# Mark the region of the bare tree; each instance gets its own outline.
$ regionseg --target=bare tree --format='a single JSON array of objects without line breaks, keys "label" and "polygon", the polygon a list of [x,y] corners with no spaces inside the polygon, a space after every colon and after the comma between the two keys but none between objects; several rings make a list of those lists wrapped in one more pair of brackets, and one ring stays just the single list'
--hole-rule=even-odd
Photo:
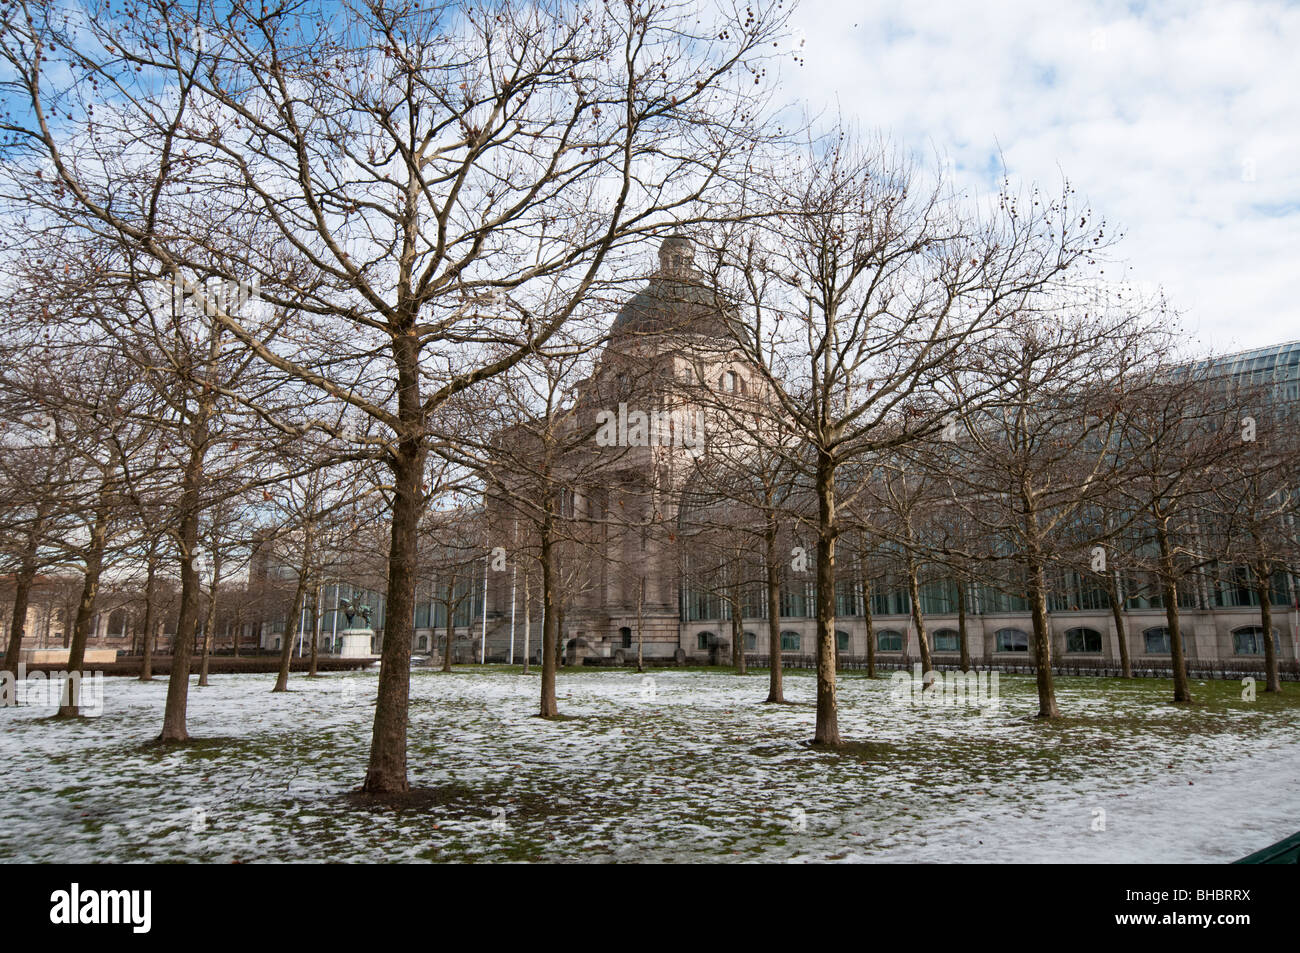
[{"label": "bare tree", "polygon": [[[563,325],[622,242],[689,208],[742,157],[755,104],[745,84],[785,15],[779,8],[735,8],[696,30],[693,11],[642,2],[586,8],[560,3],[502,4],[487,12],[469,4],[343,4],[338,15],[237,1],[219,13],[204,7],[196,20],[187,4],[158,0],[128,18],[92,10],[71,32],[64,17],[40,4],[18,2],[6,21],[0,51],[11,70],[8,92],[27,101],[3,126],[11,142],[30,149],[30,163],[15,162],[11,197],[110,236],[132,253],[132,266],[190,289],[205,275],[233,286],[258,280],[266,307],[256,316],[235,314],[208,298],[212,321],[282,375],[370,417],[387,435],[377,439],[394,484],[387,618],[367,792],[407,791],[405,745],[417,530],[423,506],[429,418],[450,398],[515,365]],[[564,288],[567,302],[537,321],[531,288],[539,279]],[[112,104],[54,125],[50,115],[68,99]],[[133,182],[139,201],[128,207],[111,197],[124,182]],[[164,737],[184,735],[171,718]]]},{"label": "bare tree", "polygon": [[[488,554],[482,529],[484,520],[482,510],[469,507],[461,507],[451,510],[435,511],[427,518],[426,543],[422,548],[420,580],[428,584],[432,604],[442,609],[445,618],[442,671],[450,674],[455,654],[455,636],[456,620],[463,606],[473,605]],[[431,617],[430,621],[436,643],[436,617]]]},{"label": "bare tree", "polygon": [[977,406],[991,390],[956,386],[979,359],[983,345],[1069,268],[1082,262],[1102,244],[1098,231],[1087,229],[1088,212],[1074,210],[1070,189],[1054,201],[1036,192],[1027,200],[1004,192],[984,219],[975,218],[938,188],[926,189],[911,167],[883,146],[868,148],[838,130],[786,164],[772,183],[754,186],[758,195],[743,211],[767,210],[761,221],[743,218],[715,239],[715,282],[742,306],[734,330],[748,364],[758,369],[773,398],[773,409],[808,447],[803,470],[816,499],[817,649],[818,667],[815,745],[839,746],[835,672],[835,553],[842,524],[836,476],[846,462],[938,433],[954,406]]},{"label": "bare tree", "polygon": [[1124,479],[1118,483],[1128,510],[1141,516],[1129,538],[1137,544],[1127,558],[1147,568],[1157,581],[1166,617],[1176,704],[1192,701],[1180,620],[1179,593],[1184,581],[1211,561],[1204,550],[1205,538],[1198,532],[1197,519],[1217,484],[1229,478],[1221,465],[1242,445],[1245,431],[1229,401],[1225,401],[1206,364],[1175,364],[1168,355],[1164,364],[1153,371],[1151,383],[1124,406]]},{"label": "bare tree", "polygon": [[[990,356],[991,380],[980,384],[997,397],[986,401],[983,412],[964,415],[947,470],[951,504],[982,531],[979,536],[1000,546],[967,553],[987,560],[1001,557],[1015,564],[1025,579],[1033,629],[1033,648],[1041,718],[1059,717],[1053,680],[1051,634],[1048,620],[1049,570],[1076,552],[1102,546],[1113,530],[1090,519],[1090,511],[1123,476],[1125,398],[1146,385],[1153,367],[1152,355],[1160,355],[1166,335],[1143,308],[1110,310],[1067,306],[1018,319]],[[1103,547],[1094,573],[1106,573]]]},{"label": "bare tree", "polygon": [[[627,384],[615,378],[589,379],[591,353],[600,333],[579,334],[571,327],[499,380],[493,390],[498,400],[483,402],[476,431],[483,435],[478,441],[462,441],[459,456],[479,473],[492,512],[493,538],[513,545],[517,557],[538,568],[542,621],[540,717],[549,718],[559,715],[554,683],[562,646],[564,603],[592,584],[591,562],[594,553],[617,566],[621,561],[611,543],[626,527],[616,504],[598,492],[626,454],[625,448],[611,447],[608,453],[597,452],[595,408],[627,396]],[[574,398],[580,381],[587,385],[586,400]]]},{"label": "bare tree", "polygon": [[1218,388],[1236,412],[1242,438],[1221,463],[1222,479],[1214,482],[1200,531],[1218,545],[1217,556],[1225,563],[1239,562],[1248,567],[1259,607],[1265,669],[1266,692],[1281,692],[1281,685],[1273,623],[1273,598],[1275,573],[1296,567],[1295,522],[1300,513],[1300,490],[1294,479],[1300,468],[1300,441],[1293,417],[1285,412],[1284,396],[1276,393],[1274,386],[1223,380]]}]

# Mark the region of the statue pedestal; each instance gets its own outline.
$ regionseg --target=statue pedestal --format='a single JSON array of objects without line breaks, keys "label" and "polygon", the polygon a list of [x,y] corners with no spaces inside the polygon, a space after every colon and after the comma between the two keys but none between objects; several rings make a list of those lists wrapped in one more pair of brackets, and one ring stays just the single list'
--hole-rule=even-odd
[{"label": "statue pedestal", "polygon": [[372,648],[375,632],[367,627],[366,629],[348,629],[341,632],[340,658],[375,658]]}]

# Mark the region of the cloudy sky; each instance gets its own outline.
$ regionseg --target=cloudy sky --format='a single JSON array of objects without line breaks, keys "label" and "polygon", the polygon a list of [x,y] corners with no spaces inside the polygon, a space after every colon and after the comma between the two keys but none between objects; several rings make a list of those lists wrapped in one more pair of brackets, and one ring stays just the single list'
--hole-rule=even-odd
[{"label": "cloudy sky", "polygon": [[881,128],[911,151],[950,157],[959,187],[982,191],[995,188],[1003,156],[1012,179],[1058,189],[1063,176],[1126,236],[1119,248],[1134,278],[1163,287],[1194,340],[1224,350],[1300,339],[1300,4],[1277,2],[1042,2],[1038,0],[803,0],[793,20],[804,41],[805,65],[782,67],[785,92],[832,116],[836,111],[867,129]]}]

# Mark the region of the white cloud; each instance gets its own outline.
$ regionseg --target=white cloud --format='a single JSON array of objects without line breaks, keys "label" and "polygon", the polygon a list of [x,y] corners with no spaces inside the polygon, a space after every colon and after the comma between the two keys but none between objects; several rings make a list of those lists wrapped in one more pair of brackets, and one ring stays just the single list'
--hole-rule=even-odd
[{"label": "white cloud", "polygon": [[953,157],[959,187],[987,190],[1000,151],[1014,180],[1056,187],[1062,175],[1126,236],[1120,248],[1136,279],[1161,283],[1192,335],[1218,348],[1255,346],[1300,337],[1300,295],[1295,294],[1300,221],[1300,7],[1280,2],[1118,3],[1043,4],[1020,0],[999,3],[804,0],[793,21],[806,37],[805,65],[783,68],[784,92],[809,103],[812,109],[886,130],[906,147],[927,157],[937,150]]}]

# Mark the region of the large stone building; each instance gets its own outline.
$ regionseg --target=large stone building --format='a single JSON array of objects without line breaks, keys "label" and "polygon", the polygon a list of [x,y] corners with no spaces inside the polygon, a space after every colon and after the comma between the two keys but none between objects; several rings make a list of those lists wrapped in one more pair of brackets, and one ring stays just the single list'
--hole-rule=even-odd
[{"label": "large stone building", "polygon": [[[646,659],[717,663],[731,660],[732,627],[725,602],[713,592],[694,587],[671,533],[622,531],[598,540],[588,577],[566,594],[561,639],[569,660],[634,658],[638,631]],[[709,386],[724,395],[762,399],[760,381],[727,346],[726,323],[693,266],[690,241],[674,236],[659,251],[659,269],[616,315],[596,375],[583,386],[579,400],[607,410],[626,399],[618,388],[604,386],[610,378],[629,382],[637,398],[629,404],[653,411],[670,409],[689,419],[689,387],[674,388],[674,382]],[[566,514],[576,521],[648,527],[675,525],[692,465],[692,447],[668,446],[626,447],[599,471],[604,479],[572,495]],[[1252,671],[1263,658],[1263,636],[1255,594],[1245,569],[1222,564],[1198,574],[1180,595],[1186,652],[1193,668]],[[1118,667],[1119,651],[1115,624],[1104,590],[1071,572],[1056,573],[1049,605],[1054,656],[1063,666],[1104,671]],[[1014,667],[1031,665],[1029,604],[1002,586],[967,583],[964,598],[969,651],[976,663]],[[486,618],[477,605],[468,610],[463,635],[466,657],[522,657],[522,611],[517,576],[488,573]],[[1125,626],[1136,670],[1161,671],[1169,665],[1169,641],[1162,604],[1139,579],[1120,577]],[[871,585],[872,633],[879,662],[905,665],[919,657],[906,588],[886,574]],[[1277,399],[1291,405],[1300,397],[1300,342],[1233,355],[1218,362],[1223,376],[1273,385]],[[781,595],[780,652],[792,663],[809,664],[815,652],[814,592],[810,581],[788,581]],[[937,663],[957,662],[958,625],[954,584],[938,580],[922,586],[920,600]],[[1300,593],[1295,576],[1280,571],[1274,579],[1274,637],[1284,669],[1296,671],[1300,650]],[[846,580],[837,593],[837,641],[842,661],[852,665],[866,657],[868,632],[861,582]],[[771,653],[764,598],[753,598],[743,620],[744,651],[760,659]],[[536,658],[540,626],[534,607],[528,653]]]},{"label": "large stone building", "polygon": [[[724,600],[692,578],[676,532],[699,448],[698,393],[707,386],[711,403],[765,399],[761,378],[731,350],[726,317],[694,266],[690,240],[673,236],[659,247],[657,269],[616,315],[594,373],[578,388],[576,421],[592,435],[578,468],[583,474],[559,505],[581,541],[563,567],[562,649],[569,662],[633,660],[640,651],[649,662],[719,663],[732,661],[732,623]],[[414,653],[438,655],[446,643],[447,618],[451,615],[453,658],[458,661],[539,658],[542,618],[536,569],[519,571],[528,560],[510,560],[503,571],[489,571],[489,559],[459,559],[453,579],[421,578],[416,595]],[[1254,672],[1262,662],[1263,640],[1256,598],[1246,569],[1217,564],[1196,575],[1180,594],[1186,651],[1193,669]],[[837,591],[837,643],[843,664],[862,664],[870,631],[879,665],[907,665],[919,658],[907,590],[886,568],[871,584],[869,628],[862,580],[843,580]],[[1104,589],[1064,570],[1054,576],[1049,604],[1054,658],[1068,669],[1104,671],[1117,669],[1120,648]],[[969,650],[975,664],[1027,669],[1031,665],[1030,608],[1012,587],[967,583],[963,590]],[[1138,671],[1166,671],[1170,662],[1164,609],[1139,579],[1119,578],[1131,656]],[[1224,377],[1271,385],[1279,403],[1300,406],[1300,342],[1231,355],[1216,362]],[[811,664],[815,653],[814,594],[810,575],[786,581],[780,596],[780,652],[789,664]],[[957,593],[951,581],[932,580],[921,586],[920,601],[937,664],[957,662]],[[1292,573],[1278,572],[1273,583],[1274,635],[1284,671],[1300,673],[1300,589]],[[339,598],[361,598],[375,609],[372,621],[381,641],[386,611],[379,581],[342,580],[328,584],[321,594],[322,649],[336,644]],[[518,519],[490,497],[482,507],[459,514],[476,538],[518,542]],[[29,645],[56,646],[66,641],[62,621],[66,600],[51,591],[29,611]],[[743,651],[761,663],[771,654],[765,599],[756,593],[742,619]],[[269,609],[235,627],[264,650],[275,651],[287,628],[298,635],[307,621],[288,626]],[[130,647],[123,615],[107,609],[97,619],[92,645]],[[262,560],[249,579],[266,579],[274,570]],[[615,439],[598,440],[602,413]]]},{"label": "large stone building", "polygon": [[[25,619],[21,661],[29,663],[58,663],[66,660],[72,632],[71,620],[75,620],[83,582],[80,576],[68,575],[37,575],[29,594]],[[92,618],[87,651],[88,661],[112,661],[119,652],[128,653],[132,650],[134,639],[129,626],[129,612],[114,596],[106,594]],[[8,648],[12,620],[14,593],[14,577],[0,577],[0,653]]]}]

